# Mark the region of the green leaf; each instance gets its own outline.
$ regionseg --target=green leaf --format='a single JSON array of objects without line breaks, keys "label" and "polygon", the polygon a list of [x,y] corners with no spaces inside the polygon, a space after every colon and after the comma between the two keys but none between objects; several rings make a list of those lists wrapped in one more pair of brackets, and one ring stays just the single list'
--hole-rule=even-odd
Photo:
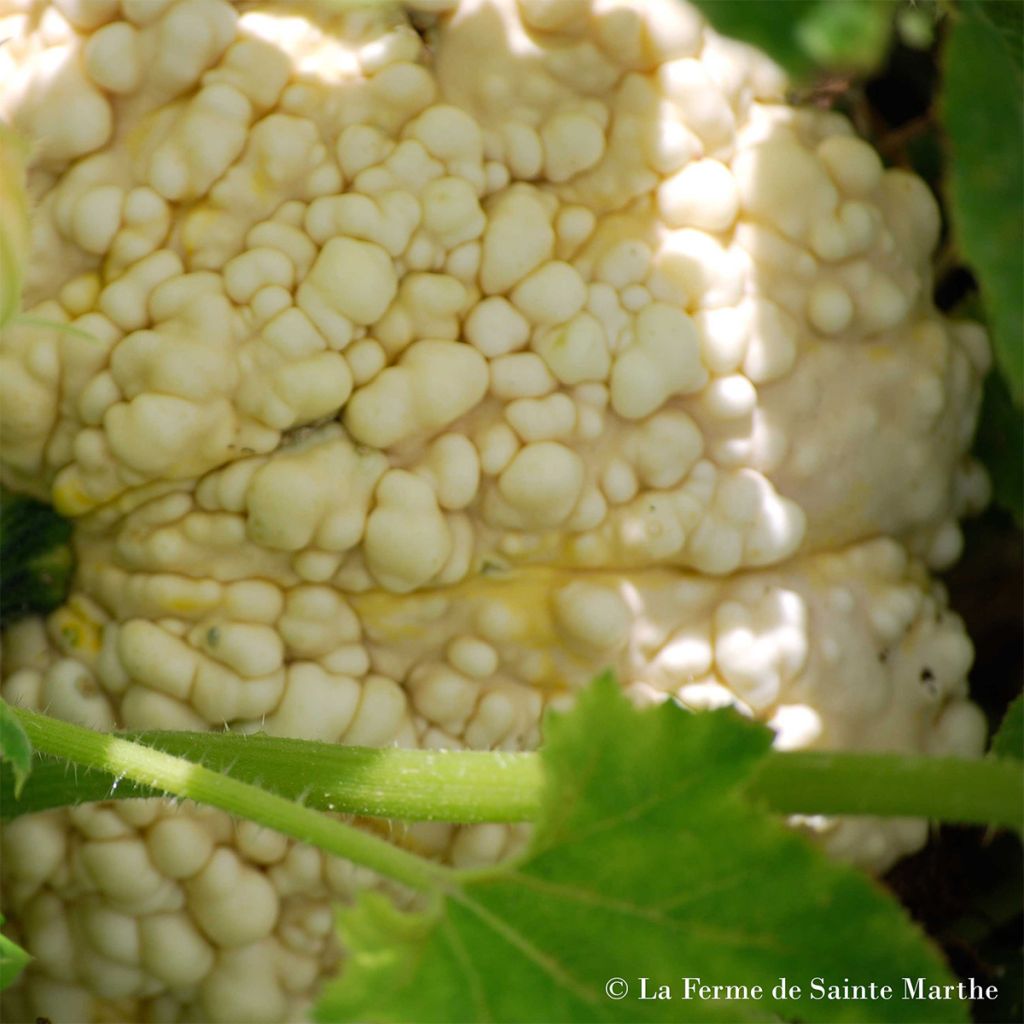
[{"label": "green leaf", "polygon": [[697,4],[717,31],[755,46],[764,51],[798,80],[818,70],[866,73],[877,67],[885,56],[891,33],[895,5],[885,0],[774,0],[770,3],[747,0],[697,0]]},{"label": "green leaf", "polygon": [[[318,1021],[728,1021],[790,1019],[813,1021],[965,1021],[966,1008],[956,1000],[930,1003],[903,999],[903,977],[952,983],[941,960],[899,906],[866,877],[834,862],[741,795],[743,785],[770,749],[770,732],[727,711],[691,715],[671,703],[637,712],[608,677],[581,694],[572,713],[547,718],[543,753],[546,782],[540,818],[528,852],[512,864],[455,874],[456,882],[417,914],[400,913],[380,896],[367,896],[340,916],[340,931],[350,954],[341,977],[329,985],[314,1015]],[[892,984],[894,1000],[810,1000],[809,987],[815,978]],[[683,997],[683,977],[700,977],[705,984],[764,986],[762,995],[728,1001]],[[800,998],[782,998],[776,987],[783,976],[803,989]],[[649,993],[670,985],[671,1001],[640,1000],[643,977]],[[605,994],[611,979],[622,979],[630,991],[619,1001]]]},{"label": "green leaf", "polygon": [[1002,33],[972,4],[964,4],[952,20],[944,55],[945,85],[942,101],[943,121],[950,147],[948,198],[955,237],[962,254],[978,278],[992,333],[996,362],[1016,402],[1024,399],[1024,155],[1024,93],[1020,67],[1007,47]]},{"label": "green leaf", "polygon": [[997,756],[1024,760],[1024,695],[1019,695],[1010,705],[997,732],[992,741],[991,752]]},{"label": "green leaf", "polygon": [[1016,0],[977,0],[981,12],[994,26],[1000,33],[1006,46],[1020,70],[1024,61],[1024,5]]},{"label": "green leaf", "polygon": [[15,799],[19,796],[26,781],[30,774],[32,765],[32,746],[26,734],[6,703],[0,700],[0,762],[6,762],[10,764],[14,779],[13,789]]},{"label": "green leaf", "polygon": [[[0,933],[0,992],[12,985],[31,958],[27,952],[6,936]],[[0,926],[5,919],[0,914]]]},{"label": "green leaf", "polygon": [[1004,379],[1000,374],[990,374],[985,382],[984,395],[974,450],[989,472],[995,501],[1013,515],[1018,525],[1024,525],[1024,414],[1011,398]]}]

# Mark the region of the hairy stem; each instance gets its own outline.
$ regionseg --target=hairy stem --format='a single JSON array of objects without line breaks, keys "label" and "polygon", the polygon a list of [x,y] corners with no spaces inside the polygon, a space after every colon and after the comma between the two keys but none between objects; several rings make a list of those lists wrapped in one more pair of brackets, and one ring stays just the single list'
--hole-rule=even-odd
[{"label": "hairy stem", "polygon": [[[229,734],[154,731],[120,734],[122,738],[186,759],[318,809],[384,818],[469,823],[496,821],[528,821],[537,817],[543,776],[540,758],[535,754],[383,749],[335,745],[283,738]],[[0,817],[10,817],[65,805],[70,798],[67,762],[48,758],[35,761],[28,786],[21,800],[3,799],[10,794],[0,787]],[[79,773],[73,784],[75,802],[154,795],[151,788],[124,780],[112,795],[109,772]]]},{"label": "hairy stem", "polygon": [[[368,833],[326,817],[312,808],[390,818],[467,822],[532,820],[537,816],[542,796],[543,771],[541,755],[356,748],[258,736],[158,732],[121,736],[100,733],[21,709],[12,709],[37,751],[61,760],[37,759],[20,800],[13,797],[12,771],[5,769],[0,801],[5,817],[88,800],[158,795],[189,798],[244,817],[421,889],[441,884],[450,872]],[[747,784],[747,794],[775,812],[923,817],[953,823],[999,825],[1020,830],[1024,811],[1024,776],[1017,761],[990,758],[976,761],[906,755],[811,752],[770,752]],[[66,763],[92,769],[72,782]]]},{"label": "hairy stem", "polygon": [[429,890],[444,882],[450,871],[353,826],[346,825],[294,801],[184,759],[114,735],[100,733],[22,709],[14,710],[35,749],[114,776],[114,795],[122,778],[146,787],[161,794],[191,799],[229,812],[369,868],[418,890]]}]

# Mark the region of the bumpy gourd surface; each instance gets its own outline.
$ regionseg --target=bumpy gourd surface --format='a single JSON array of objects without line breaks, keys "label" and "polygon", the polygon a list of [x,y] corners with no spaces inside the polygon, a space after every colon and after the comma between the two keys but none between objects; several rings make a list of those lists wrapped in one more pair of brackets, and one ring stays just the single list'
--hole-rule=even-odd
[{"label": "bumpy gourd surface", "polygon": [[[66,607],[10,629],[4,641],[4,698],[100,728],[233,728],[355,744],[518,749],[536,746],[541,713],[609,665],[641,701],[673,694],[693,708],[733,703],[777,728],[779,746],[980,753],[984,724],[965,693],[972,646],[923,565],[945,566],[960,553],[956,517],[985,501],[986,480],[967,455],[988,348],[978,326],[946,322],[931,305],[929,259],[940,231],[936,203],[918,178],[883,165],[841,116],[787,106],[780,72],[756,52],[718,37],[682,2],[466,0],[421,11],[207,0],[0,0],[0,115],[31,142],[32,239],[22,301],[30,320],[5,326],[0,344],[0,462],[6,482],[48,498],[75,520],[79,575]],[[301,1018],[319,978],[337,963],[329,901],[373,880],[345,864],[217,813],[149,801],[50,813],[18,821],[4,831],[4,910],[36,959],[6,1011],[61,1020],[272,1021]],[[879,869],[924,842],[924,823],[809,822],[837,854]],[[464,865],[494,861],[524,841],[523,828],[410,826],[402,841]],[[21,252],[25,241],[6,226],[0,244]]]}]

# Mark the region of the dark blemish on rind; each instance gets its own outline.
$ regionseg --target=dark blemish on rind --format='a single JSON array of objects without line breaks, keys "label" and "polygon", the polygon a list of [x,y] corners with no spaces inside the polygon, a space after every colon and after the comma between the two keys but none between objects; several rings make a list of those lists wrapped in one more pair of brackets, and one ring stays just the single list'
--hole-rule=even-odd
[{"label": "dark blemish on rind", "polygon": [[928,667],[923,667],[920,673],[920,682],[931,695],[937,695],[938,689],[936,684],[934,672]]},{"label": "dark blemish on rind", "polygon": [[206,641],[209,647],[214,648],[218,646],[220,639],[220,631],[218,627],[214,626],[209,628],[206,634]]},{"label": "dark blemish on rind", "polygon": [[886,647],[878,652],[877,659],[880,664],[886,664],[888,660],[889,655],[889,651]]}]

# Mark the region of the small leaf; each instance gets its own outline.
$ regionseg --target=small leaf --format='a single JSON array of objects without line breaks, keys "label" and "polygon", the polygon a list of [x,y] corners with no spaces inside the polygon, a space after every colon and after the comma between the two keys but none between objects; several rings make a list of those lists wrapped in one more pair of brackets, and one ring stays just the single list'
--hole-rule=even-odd
[{"label": "small leaf", "polygon": [[1018,695],[1008,708],[1001,724],[992,742],[991,752],[997,756],[1024,760],[1024,695]]},{"label": "small leaf", "polygon": [[804,49],[821,68],[866,74],[876,68],[885,57],[893,26],[893,10],[890,4],[876,0],[834,0],[819,4],[797,27],[798,37]]},{"label": "small leaf", "polygon": [[[6,936],[0,933],[0,992],[12,985],[31,958],[27,952]],[[0,925],[3,925],[3,918],[0,914]]]},{"label": "small leaf", "polygon": [[[808,987],[815,977],[842,984],[844,978],[894,985],[901,1021],[967,1020],[964,1005],[955,1000],[932,1003],[904,999],[903,977],[950,985],[951,975],[902,909],[863,874],[831,862],[807,841],[743,798],[740,789],[770,748],[770,732],[727,711],[691,715],[671,703],[637,712],[607,677],[580,695],[573,712],[545,720],[545,798],[532,843],[520,860],[484,870],[457,872],[454,884],[417,914],[402,914],[376,894],[341,913],[340,930],[349,954],[342,976],[328,987],[314,1014],[319,1021],[748,1021],[753,1020],[892,1021],[895,1005],[885,1000],[810,1000]],[[762,993],[734,1000],[683,998],[682,979],[690,975],[710,984],[762,986]],[[775,987],[783,976],[802,987],[801,997],[783,998]],[[666,984],[674,997],[667,1001],[639,998],[645,977],[648,994]]]},{"label": "small leaf", "polygon": [[0,761],[10,763],[14,778],[14,797],[18,797],[31,771],[32,749],[30,741],[8,705],[0,700]]},{"label": "small leaf", "polygon": [[1008,49],[1003,34],[972,4],[960,5],[951,24],[945,51],[945,85],[942,103],[943,121],[951,151],[948,190],[954,234],[965,259],[976,273],[992,333],[996,362],[1018,404],[1024,397],[1024,156],[1024,96],[1020,67]]},{"label": "small leaf", "polygon": [[770,3],[747,0],[697,0],[697,4],[713,27],[722,34],[748,43],[761,49],[797,79],[807,78],[816,70],[866,73],[877,67],[885,55],[891,35],[894,5],[886,0],[774,0]]}]

